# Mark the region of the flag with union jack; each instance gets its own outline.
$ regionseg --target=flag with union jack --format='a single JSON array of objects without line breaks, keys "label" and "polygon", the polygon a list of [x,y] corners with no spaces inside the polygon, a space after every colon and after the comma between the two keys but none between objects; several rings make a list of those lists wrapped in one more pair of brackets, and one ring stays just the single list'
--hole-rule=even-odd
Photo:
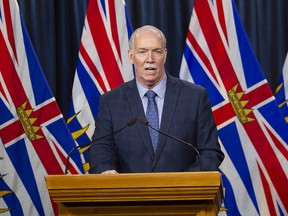
[{"label": "flag with union jack", "polygon": [[276,90],[275,95],[276,101],[278,102],[278,106],[280,109],[287,123],[288,121],[288,52],[286,56],[286,57],[282,71],[281,76],[280,74],[279,84]]},{"label": "flag with union jack", "polygon": [[[59,108],[44,76],[24,25],[20,16],[19,9],[16,0],[0,0],[0,114],[0,212],[4,215],[52,215],[57,214],[56,204],[52,202],[46,187],[45,176],[52,174],[63,174],[65,169],[65,165],[67,153],[76,145],[65,122]],[[82,173],[82,162],[80,156],[74,155],[70,163],[70,167],[69,171],[72,173]]]},{"label": "flag with union jack", "polygon": [[288,173],[288,153],[287,149],[288,139],[288,128],[278,108],[271,90],[256,59],[240,19],[234,2],[230,0],[221,1],[209,0],[195,0],[180,71],[180,78],[202,85],[207,89],[218,131],[219,141],[226,156],[219,169],[223,174],[223,182],[225,194],[224,207],[228,210],[219,215],[288,215],[288,183],[287,179]]},{"label": "flag with union jack", "polygon": [[[85,145],[91,142],[91,138],[95,129],[94,122],[98,112],[98,104],[100,95],[108,91],[129,80],[133,79],[134,75],[132,66],[128,58],[128,43],[132,29],[126,9],[125,1],[119,0],[103,1],[95,0],[90,0],[87,10],[81,40],[77,66],[74,81],[72,93],[72,99],[69,112],[68,126],[72,134],[78,145]],[[85,162],[87,155],[82,153],[83,167],[86,173],[89,169],[89,164]],[[79,153],[85,152],[86,148],[82,148]]]}]

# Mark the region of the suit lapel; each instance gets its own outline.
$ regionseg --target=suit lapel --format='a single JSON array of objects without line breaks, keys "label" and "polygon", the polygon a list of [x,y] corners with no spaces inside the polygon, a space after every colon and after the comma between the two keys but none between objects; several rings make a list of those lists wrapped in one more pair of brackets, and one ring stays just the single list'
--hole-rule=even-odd
[{"label": "suit lapel", "polygon": [[[126,93],[126,96],[131,109],[134,116],[137,117],[144,116],[145,118],[145,115],[141,99],[139,96],[139,92],[138,92],[135,79],[129,83]],[[153,160],[154,154],[153,148],[151,143],[148,127],[141,124],[136,124],[136,126],[137,126],[142,139],[144,141],[146,149],[150,156],[151,160]]]},{"label": "suit lapel", "polygon": [[[167,82],[165,94],[164,104],[163,108],[162,117],[160,128],[161,131],[168,133],[171,126],[172,119],[174,115],[175,109],[180,91],[180,90],[177,86],[176,80],[174,78],[167,74]],[[153,168],[156,163],[161,153],[166,141],[168,137],[164,135],[160,134],[158,144],[153,163]]]}]

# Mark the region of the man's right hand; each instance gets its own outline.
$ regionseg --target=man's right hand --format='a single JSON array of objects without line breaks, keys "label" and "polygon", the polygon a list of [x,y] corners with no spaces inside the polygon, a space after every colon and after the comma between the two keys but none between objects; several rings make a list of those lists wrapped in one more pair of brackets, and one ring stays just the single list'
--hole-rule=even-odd
[{"label": "man's right hand", "polygon": [[107,170],[101,173],[102,174],[120,174],[115,170]]}]

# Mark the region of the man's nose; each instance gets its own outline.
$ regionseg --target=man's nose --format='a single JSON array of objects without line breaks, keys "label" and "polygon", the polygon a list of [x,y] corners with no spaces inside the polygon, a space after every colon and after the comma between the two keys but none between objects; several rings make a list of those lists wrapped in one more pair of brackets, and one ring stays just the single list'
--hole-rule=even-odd
[{"label": "man's nose", "polygon": [[151,50],[149,50],[147,54],[147,59],[145,59],[149,62],[153,62],[154,60],[153,51]]}]

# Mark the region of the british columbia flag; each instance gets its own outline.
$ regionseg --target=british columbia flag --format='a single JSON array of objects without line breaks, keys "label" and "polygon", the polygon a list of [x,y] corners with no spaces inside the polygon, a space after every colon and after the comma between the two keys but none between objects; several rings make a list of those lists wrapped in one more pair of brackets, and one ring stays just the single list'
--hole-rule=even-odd
[{"label": "british columbia flag", "polygon": [[[52,215],[57,214],[56,204],[52,202],[50,197],[46,188],[45,176],[52,174],[63,174],[64,172],[67,153],[76,145],[69,131],[58,106],[52,94],[36,56],[24,25],[21,19],[18,6],[16,0],[0,0],[0,117],[0,212],[4,215]],[[74,155],[70,163],[70,173],[83,173],[82,164],[80,156]]]},{"label": "british columbia flag", "polygon": [[288,127],[278,108],[271,90],[254,55],[246,34],[242,25],[234,2],[230,0],[221,1],[215,0],[195,0],[183,57],[180,74],[181,78],[204,86],[208,91],[209,96],[218,130],[220,144],[226,156],[220,168],[223,175],[223,181],[225,193],[224,206],[227,210],[220,215],[275,215],[288,215],[288,168],[288,150]]},{"label": "british columbia flag", "polygon": [[280,109],[282,114],[288,124],[288,53],[287,53],[285,61],[283,67],[281,75],[280,74],[279,84],[276,90],[275,95],[276,100],[278,103],[279,109]]},{"label": "british columbia flag", "polygon": [[[128,58],[128,43],[132,30],[128,15],[126,9],[125,2],[121,0],[113,0],[109,1],[99,0],[90,0],[87,10],[81,40],[77,66],[74,81],[72,93],[72,100],[69,112],[68,126],[72,134],[78,145],[85,145],[91,143],[91,138],[95,129],[94,122],[98,112],[98,104],[100,95],[108,91],[129,80],[133,79],[134,75],[132,66]],[[82,154],[83,166],[85,172],[89,171],[89,165],[86,158],[85,147],[79,150]]]}]

